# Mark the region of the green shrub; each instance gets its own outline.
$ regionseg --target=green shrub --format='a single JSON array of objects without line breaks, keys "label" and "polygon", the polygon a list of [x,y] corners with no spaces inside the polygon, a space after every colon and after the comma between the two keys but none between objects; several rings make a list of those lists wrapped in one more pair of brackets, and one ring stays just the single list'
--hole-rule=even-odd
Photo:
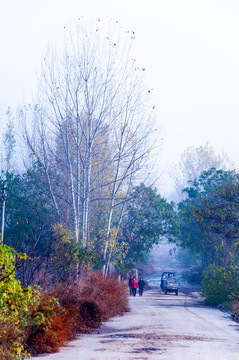
[{"label": "green shrub", "polygon": [[66,311],[59,303],[57,299],[50,295],[41,293],[39,288],[22,287],[20,281],[15,279],[15,272],[16,264],[19,260],[28,258],[25,254],[17,254],[14,249],[5,245],[0,247],[0,360],[7,360],[13,359],[19,360],[31,355],[28,353],[56,352],[70,336],[70,326]]},{"label": "green shrub", "polygon": [[11,248],[5,245],[1,245],[0,248],[0,358],[5,360],[12,359],[22,359],[28,355],[23,346],[26,338],[26,330],[31,314],[31,310],[38,302],[40,297],[40,293],[38,289],[33,289],[29,287],[26,288],[22,288],[20,281],[15,279],[15,263],[21,259],[26,259],[26,255],[18,254]]},{"label": "green shrub", "polygon": [[207,270],[203,273],[202,290],[202,295],[206,297],[205,302],[210,305],[216,306],[221,305],[228,307],[230,307],[234,300],[239,299],[239,272],[232,267],[225,268],[223,267],[218,267],[214,265],[210,265]]},{"label": "green shrub", "polygon": [[53,236],[54,240],[53,247],[53,251],[51,257],[51,266],[54,274],[53,279],[57,278],[61,281],[67,281],[69,277],[74,277],[75,270],[78,259],[78,244],[73,240],[73,235],[66,226],[61,224],[53,225]]}]

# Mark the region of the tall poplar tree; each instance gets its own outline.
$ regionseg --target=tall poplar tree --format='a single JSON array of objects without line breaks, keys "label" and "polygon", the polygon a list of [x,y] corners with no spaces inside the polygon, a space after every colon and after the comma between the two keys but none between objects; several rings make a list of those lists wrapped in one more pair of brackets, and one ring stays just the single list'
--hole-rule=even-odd
[{"label": "tall poplar tree", "polygon": [[103,266],[106,265],[109,252],[108,246],[112,228],[112,218],[116,216],[121,223],[123,204],[126,200],[132,183],[144,178],[144,164],[147,163],[157,132],[154,127],[154,115],[149,92],[145,87],[143,77],[145,69],[137,67],[136,61],[132,56],[131,47],[135,37],[134,31],[123,31],[117,22],[108,24],[108,30],[99,18],[93,23],[80,18],[74,29],[66,29],[65,47],[62,51],[49,50],[43,61],[38,104],[34,114],[34,128],[25,127],[25,138],[29,148],[44,169],[51,197],[60,221],[64,221],[68,217],[75,236],[75,240],[88,249],[93,245],[90,236],[95,223],[94,216],[98,204],[100,214],[104,219],[103,224],[102,254]]}]

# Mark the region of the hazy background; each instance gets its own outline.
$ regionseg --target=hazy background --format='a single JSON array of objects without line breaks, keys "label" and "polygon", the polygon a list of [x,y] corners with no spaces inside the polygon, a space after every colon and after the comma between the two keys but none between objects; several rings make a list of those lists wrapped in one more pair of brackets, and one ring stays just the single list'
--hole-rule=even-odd
[{"label": "hazy background", "polygon": [[[235,0],[199,0],[147,0],[100,0],[0,0],[0,42],[1,46],[0,67],[0,126],[4,126],[4,114],[8,106],[15,108],[19,105],[31,103],[36,87],[36,74],[39,69],[41,60],[48,45],[54,44],[63,37],[64,29],[70,21],[82,16],[110,17],[116,20],[127,30],[134,30],[136,34],[135,53],[138,63],[145,67],[147,87],[154,89],[153,96],[159,123],[162,123],[163,150],[160,155],[159,172],[165,171],[171,163],[177,163],[182,152],[189,145],[199,146],[208,143],[218,152],[226,151],[237,167],[238,163],[239,107],[239,2]],[[158,183],[161,191],[166,194],[172,188],[166,175]]]}]

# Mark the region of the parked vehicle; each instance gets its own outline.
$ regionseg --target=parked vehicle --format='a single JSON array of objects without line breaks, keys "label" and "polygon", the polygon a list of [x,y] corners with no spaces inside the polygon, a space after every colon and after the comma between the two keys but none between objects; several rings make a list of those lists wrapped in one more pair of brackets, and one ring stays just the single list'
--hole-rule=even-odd
[{"label": "parked vehicle", "polygon": [[178,295],[178,293],[180,286],[179,282],[177,281],[175,276],[175,272],[170,272],[164,271],[161,277],[161,284],[160,286],[162,291],[166,294],[169,292],[175,292],[176,295]]}]

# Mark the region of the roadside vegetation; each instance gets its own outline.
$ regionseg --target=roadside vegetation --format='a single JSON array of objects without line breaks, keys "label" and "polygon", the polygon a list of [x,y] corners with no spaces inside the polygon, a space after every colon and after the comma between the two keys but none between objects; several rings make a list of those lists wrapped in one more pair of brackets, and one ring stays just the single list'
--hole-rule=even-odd
[{"label": "roadside vegetation", "polygon": [[239,175],[236,171],[212,168],[204,171],[197,177],[193,181],[189,181],[188,186],[183,191],[183,198],[178,206],[179,211],[180,237],[179,242],[193,265],[191,270],[198,273],[197,279],[202,278],[202,294],[205,298],[205,303],[209,305],[218,306],[227,309],[231,309],[234,317],[238,322],[239,286],[239,191]]},{"label": "roadside vegetation", "polygon": [[128,310],[128,290],[126,286],[117,281],[116,277],[103,277],[102,272],[96,272],[87,274],[76,282],[71,281],[53,284],[45,290],[39,286],[31,287],[24,287],[19,280],[16,279],[16,268],[20,262],[26,259],[25,255],[19,254],[14,250],[6,245],[2,245],[0,249],[0,332],[0,358],[3,360],[17,359],[22,359],[34,354],[57,352],[60,346],[64,345],[66,341],[73,339],[77,334],[89,332],[111,317],[122,313]]}]

